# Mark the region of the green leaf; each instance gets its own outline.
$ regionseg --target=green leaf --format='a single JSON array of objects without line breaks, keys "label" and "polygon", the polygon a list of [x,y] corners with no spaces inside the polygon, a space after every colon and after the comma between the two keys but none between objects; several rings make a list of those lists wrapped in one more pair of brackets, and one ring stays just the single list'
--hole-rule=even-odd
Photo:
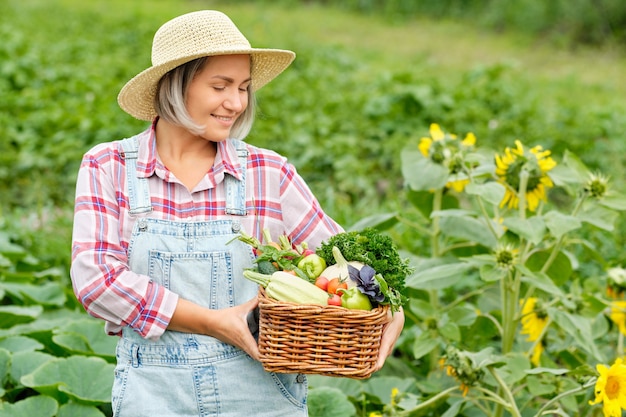
[{"label": "green leaf", "polygon": [[113,371],[116,366],[96,357],[73,356],[68,358],[57,358],[39,367],[31,373],[21,378],[21,383],[41,393],[55,397],[64,403],[65,395],[82,403],[96,405],[110,402],[110,398],[113,380]]},{"label": "green leaf", "polygon": [[35,306],[25,307],[13,305],[8,305],[6,306],[0,306],[0,328],[9,328],[19,324],[28,323],[34,321],[43,311],[43,306]]},{"label": "green leaf", "polygon": [[546,225],[554,237],[559,238],[569,232],[580,228],[582,224],[580,220],[573,216],[566,215],[554,210],[548,212],[543,216]]},{"label": "green leaf", "polygon": [[349,227],[347,230],[352,231],[359,231],[369,227],[374,228],[380,230],[385,230],[389,229],[398,223],[397,213],[385,213],[381,214],[378,214],[363,218]]},{"label": "green leaf", "polygon": [[431,318],[436,316],[437,312],[435,308],[429,303],[423,300],[417,299],[411,299],[409,302],[410,311],[414,313],[418,318],[423,319]]},{"label": "green leaf", "polygon": [[440,220],[440,227],[441,231],[445,236],[477,243],[488,248],[493,248],[497,243],[496,237],[492,234],[486,224],[482,221],[472,217],[464,216],[466,217],[442,217]]},{"label": "green leaf", "polygon": [[9,375],[9,370],[11,366],[12,357],[11,353],[7,350],[0,348],[0,387],[4,386]]},{"label": "green leaf", "polygon": [[96,407],[77,403],[73,402],[69,402],[69,403],[62,405],[59,410],[57,417],[105,417],[104,413]]},{"label": "green leaf", "polygon": [[55,357],[47,353],[35,351],[21,351],[13,354],[10,375],[15,382],[19,382],[23,376],[31,373],[40,366],[55,359]]},{"label": "green leaf", "polygon": [[67,300],[64,288],[61,283],[55,282],[48,282],[43,284],[38,285],[19,283],[4,283],[3,286],[8,293],[16,294],[20,298],[24,299],[27,304],[38,304],[43,306],[62,307]]},{"label": "green leaf", "polygon": [[620,211],[626,210],[626,197],[621,195],[617,196],[609,195],[596,201],[600,204],[608,208]]},{"label": "green leaf", "polygon": [[564,297],[563,291],[558,287],[548,275],[539,271],[533,271],[525,267],[519,265],[515,267],[522,272],[522,281],[531,285],[554,297]]},{"label": "green leaf", "polygon": [[588,204],[576,217],[583,221],[593,225],[601,229],[612,232],[618,217],[618,213],[612,210],[602,206]]},{"label": "green leaf", "polygon": [[356,415],[356,410],[354,406],[343,392],[337,388],[325,387],[317,387],[309,390],[307,402],[308,402],[308,412],[310,417],[351,417]]},{"label": "green leaf", "polygon": [[44,345],[39,342],[35,339],[24,336],[13,336],[0,340],[0,348],[3,348],[11,352],[28,351],[40,350],[44,348]]},{"label": "green leaf", "polygon": [[527,239],[535,245],[539,244],[543,239],[545,231],[545,224],[541,218],[537,217],[533,217],[526,219],[522,219],[515,217],[506,217],[503,222],[504,226],[508,227],[510,230],[518,235]]},{"label": "green leaf", "polygon": [[418,148],[406,148],[401,152],[402,173],[406,183],[412,190],[419,191],[425,191],[443,188],[447,182],[449,173],[448,169],[442,165],[435,163],[429,159],[424,158]]},{"label": "green leaf", "polygon": [[574,339],[574,340],[579,346],[592,355],[595,360],[602,362],[604,358],[595,344],[593,339],[589,337],[592,333],[591,322],[587,319],[581,316],[575,315],[553,308],[548,308],[548,314],[557,325]]},{"label": "green leaf", "polygon": [[475,308],[465,305],[461,306],[457,306],[448,311],[448,316],[452,322],[456,323],[459,326],[469,326],[473,325],[476,320],[478,316]]},{"label": "green leaf", "polygon": [[568,369],[558,368],[552,368],[538,367],[536,368],[528,369],[525,373],[532,374],[537,374],[546,373],[554,375],[563,375],[568,373],[569,371]]},{"label": "green leaf", "polygon": [[54,331],[53,341],[68,350],[70,353],[90,355],[95,354],[110,362],[114,360],[117,340],[107,335],[103,328],[104,324],[98,320],[86,318],[82,320],[70,322],[66,325]]},{"label": "green leaf", "polygon": [[424,290],[441,289],[453,286],[463,278],[466,272],[473,268],[472,264],[464,263],[454,263],[450,264],[439,265],[431,268],[416,272],[406,278],[406,286],[412,288]]},{"label": "green leaf", "polygon": [[435,349],[439,346],[439,339],[434,337],[428,332],[424,332],[419,336],[415,339],[412,350],[414,358],[418,359],[426,355]]},{"label": "green leaf", "polygon": [[542,379],[535,376],[529,376],[527,380],[528,382],[527,386],[530,393],[535,397],[539,397],[547,395],[551,395],[557,393],[557,389],[555,385],[550,383],[547,383]]},{"label": "green leaf", "polygon": [[57,401],[50,397],[46,396],[33,396],[14,403],[1,403],[0,408],[3,417],[54,417],[58,410],[59,406]]},{"label": "green leaf", "polygon": [[326,386],[336,388],[343,392],[346,396],[356,397],[363,391],[363,382],[359,380],[347,378],[340,378],[318,375],[308,375],[309,388],[316,388]]},{"label": "green leaf", "polygon": [[[568,150],[566,150],[563,155],[562,163],[550,172],[550,177],[559,185],[563,182],[567,182],[571,183],[573,182],[581,184],[588,180],[591,174],[590,170],[588,168],[577,155]],[[557,175],[561,173],[564,175]]]},{"label": "green leaf", "polygon": [[394,376],[383,376],[379,377],[371,378],[364,382],[363,391],[374,396],[379,399],[384,403],[391,404],[391,395],[394,388],[395,388],[402,392],[410,391],[414,385],[415,381],[414,378],[401,378]]},{"label": "green leaf", "polygon": [[506,277],[508,273],[508,271],[502,268],[500,268],[495,265],[485,264],[480,267],[479,271],[481,279],[486,282],[493,282],[498,281]]},{"label": "green leaf", "polygon": [[466,186],[465,192],[469,194],[478,196],[487,202],[496,206],[500,204],[505,195],[506,189],[503,185],[497,182],[487,182],[482,184],[471,183]]},{"label": "green leaf", "polygon": [[[563,285],[572,277],[573,269],[569,257],[562,252],[558,253],[545,273],[549,276],[556,285]],[[542,270],[542,269],[551,255],[551,251],[539,251],[532,254],[527,261],[526,266],[531,270],[537,273]],[[535,278],[539,278],[537,274]]]},{"label": "green leaf", "polygon": [[531,368],[531,364],[526,355],[520,352],[514,352],[504,357],[504,361],[505,365],[497,369],[500,375],[501,374],[506,383],[510,386],[524,379],[527,375],[526,371]]},{"label": "green leaf", "polygon": [[446,338],[453,341],[457,341],[457,342],[461,340],[461,335],[459,327],[453,322],[448,322],[438,328],[441,335]]}]

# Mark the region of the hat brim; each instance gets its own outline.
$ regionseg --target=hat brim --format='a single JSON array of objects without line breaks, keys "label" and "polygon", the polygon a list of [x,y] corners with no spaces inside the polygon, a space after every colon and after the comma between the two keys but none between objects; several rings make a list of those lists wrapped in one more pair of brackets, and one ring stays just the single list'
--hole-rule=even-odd
[{"label": "hat brim", "polygon": [[195,59],[209,56],[246,54],[251,56],[251,87],[253,91],[257,91],[276,77],[286,69],[295,58],[295,53],[287,50],[251,48],[228,51],[221,51],[217,53],[201,53],[187,56],[159,65],[153,66],[141,72],[127,82],[118,95],[118,103],[123,110],[139,120],[151,121],[157,116],[154,106],[154,99],[159,80],[169,71],[179,66]]}]

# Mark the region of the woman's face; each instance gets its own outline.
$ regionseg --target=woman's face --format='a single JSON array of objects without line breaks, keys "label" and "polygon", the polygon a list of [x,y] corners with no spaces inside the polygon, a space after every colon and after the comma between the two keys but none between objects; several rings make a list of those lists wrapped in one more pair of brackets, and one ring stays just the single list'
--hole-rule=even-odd
[{"label": "woman's face", "polygon": [[190,84],[187,92],[186,105],[188,112],[195,122],[206,127],[202,137],[213,142],[223,141],[229,138],[231,128],[236,120],[246,108],[248,104],[248,91],[251,82],[250,55],[222,55],[209,58],[203,69],[198,72]]}]

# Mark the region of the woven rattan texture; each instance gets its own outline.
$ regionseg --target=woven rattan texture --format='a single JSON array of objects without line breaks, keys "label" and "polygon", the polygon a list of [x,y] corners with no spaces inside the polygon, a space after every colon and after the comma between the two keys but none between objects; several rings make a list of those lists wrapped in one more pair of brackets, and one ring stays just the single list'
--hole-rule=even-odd
[{"label": "woven rattan texture", "polygon": [[387,320],[388,306],[378,307],[370,311],[351,310],[335,306],[324,306],[277,301],[266,296],[261,287],[259,294],[260,325],[259,344],[262,364],[267,371],[283,373],[300,373],[360,379],[368,378],[373,372],[378,356],[383,327]]}]

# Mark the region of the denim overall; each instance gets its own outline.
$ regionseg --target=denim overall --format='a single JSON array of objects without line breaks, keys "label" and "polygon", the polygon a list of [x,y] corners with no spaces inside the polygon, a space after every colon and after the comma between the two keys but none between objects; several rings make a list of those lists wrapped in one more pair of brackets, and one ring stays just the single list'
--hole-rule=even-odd
[{"label": "denim overall", "polygon": [[[206,417],[210,416],[231,417],[247,416],[252,417],[307,416],[306,396],[308,387],[305,375],[267,373],[260,364],[240,349],[205,335],[167,331],[156,341],[146,340],[130,328],[125,328],[117,346],[117,364],[112,396],[114,417]],[[228,219],[211,221],[168,221],[146,217],[152,211],[147,180],[136,176],[137,141],[134,137],[121,142],[125,155],[130,207],[131,213],[137,216],[129,247],[129,266],[134,273],[143,274],[186,299],[211,309],[220,309],[242,304],[257,295],[258,286],[241,275],[243,268],[252,266],[253,254],[249,246],[235,239],[240,229],[239,216],[245,215],[245,170],[247,158],[247,150],[242,142],[236,141],[240,161],[244,171],[244,180],[239,181],[226,173],[225,180]]]}]

